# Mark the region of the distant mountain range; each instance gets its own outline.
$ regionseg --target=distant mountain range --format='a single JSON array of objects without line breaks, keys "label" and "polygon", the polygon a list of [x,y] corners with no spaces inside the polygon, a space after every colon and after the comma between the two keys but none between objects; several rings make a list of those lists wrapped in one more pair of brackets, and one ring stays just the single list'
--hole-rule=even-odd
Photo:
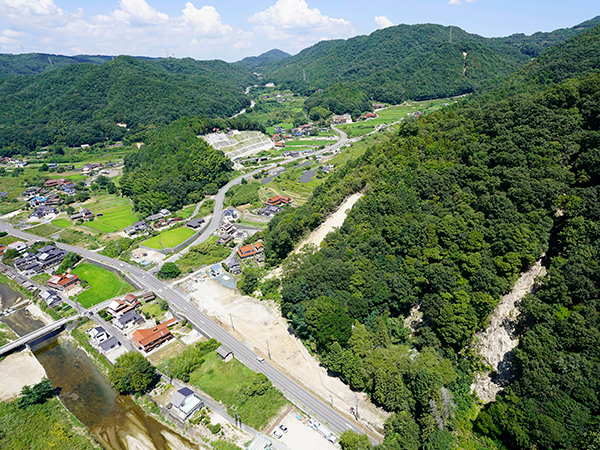
[{"label": "distant mountain range", "polygon": [[[205,115],[209,117],[228,117],[250,104],[243,88],[258,83],[274,82],[310,97],[306,103],[306,109],[321,106],[333,112],[359,114],[371,108],[372,101],[396,103],[409,99],[426,99],[474,92],[495,80],[507,78],[525,66],[542,51],[600,23],[600,16],[574,27],[529,36],[518,34],[503,38],[485,38],[454,27],[428,24],[420,25],[401,25],[378,30],[367,36],[320,42],[293,56],[277,49],[233,63],[185,59],[91,55],[65,56],[44,54],[0,55],[0,148],[33,149],[56,142],[74,145],[118,139],[147,125],[167,123],[186,115]],[[116,123],[127,124],[128,131]]]}]

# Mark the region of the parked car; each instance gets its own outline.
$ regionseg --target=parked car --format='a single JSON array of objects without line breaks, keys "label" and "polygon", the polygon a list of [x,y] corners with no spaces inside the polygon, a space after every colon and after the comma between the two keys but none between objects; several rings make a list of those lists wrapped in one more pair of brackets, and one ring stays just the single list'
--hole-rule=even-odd
[{"label": "parked car", "polygon": [[274,430],[272,433],[277,439],[281,439],[283,437],[282,432],[281,434],[278,430]]},{"label": "parked car", "polygon": [[282,424],[280,424],[279,427],[279,429],[285,433],[287,433],[288,432],[288,428],[286,427]]},{"label": "parked car", "polygon": [[266,360],[262,357],[258,356],[256,359],[260,362],[262,363]]}]

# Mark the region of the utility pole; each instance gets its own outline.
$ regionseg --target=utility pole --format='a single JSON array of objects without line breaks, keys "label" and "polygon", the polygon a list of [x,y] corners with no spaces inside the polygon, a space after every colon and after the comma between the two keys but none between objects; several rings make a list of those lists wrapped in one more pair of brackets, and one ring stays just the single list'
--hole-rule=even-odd
[{"label": "utility pole", "polygon": [[449,42],[452,43],[452,26],[450,26],[449,38]]},{"label": "utility pole", "polygon": [[355,392],[355,415],[357,422],[359,418],[358,402],[357,395]]},{"label": "utility pole", "polygon": [[272,361],[270,350],[269,343],[268,339],[266,342],[267,343],[268,355],[270,360]]},{"label": "utility pole", "polygon": [[231,325],[232,325],[232,329],[235,331],[234,325],[231,313],[228,315],[230,315]]}]

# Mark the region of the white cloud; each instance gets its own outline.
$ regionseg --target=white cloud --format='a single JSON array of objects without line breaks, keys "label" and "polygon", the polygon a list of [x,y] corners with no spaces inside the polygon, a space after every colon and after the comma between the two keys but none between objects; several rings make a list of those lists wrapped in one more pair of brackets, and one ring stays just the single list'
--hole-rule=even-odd
[{"label": "white cloud", "polygon": [[[58,8],[52,0],[0,0],[0,29],[5,28],[1,42],[3,51],[16,53],[22,51],[53,52],[65,54],[87,53],[162,56],[173,53],[177,56],[193,56],[200,59],[223,57],[228,50],[247,47],[252,44],[253,34],[223,23],[220,14],[213,6],[203,6],[197,9],[191,1],[186,3],[181,15],[172,17],[150,5],[146,0],[120,0],[118,8],[105,14],[87,17],[80,7],[73,13]],[[17,43],[16,38],[23,40]]]},{"label": "white cloud", "polygon": [[384,16],[375,16],[375,21],[379,29],[380,28],[385,28],[393,26],[393,22],[386,17]]},{"label": "white cloud", "polygon": [[258,25],[253,30],[257,33],[262,34],[273,40],[278,40],[294,38],[296,46],[304,46],[308,43],[312,43],[324,39],[347,36],[355,31],[350,22],[344,19],[332,18],[323,14],[316,8],[310,9],[305,0],[277,0],[276,4],[249,17],[249,21]]},{"label": "white cloud", "polygon": [[451,5],[461,5],[461,1],[459,0],[449,0],[448,4]]}]

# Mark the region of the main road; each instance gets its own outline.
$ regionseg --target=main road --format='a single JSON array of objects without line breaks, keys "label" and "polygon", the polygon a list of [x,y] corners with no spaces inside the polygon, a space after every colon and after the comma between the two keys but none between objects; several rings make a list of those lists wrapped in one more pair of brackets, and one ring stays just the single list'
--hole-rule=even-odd
[{"label": "main road", "polygon": [[[57,242],[58,247],[81,255],[91,260],[99,261],[127,274],[131,277],[141,286],[154,292],[160,297],[168,301],[171,305],[182,313],[208,336],[214,338],[232,350],[237,359],[253,370],[262,373],[291,400],[304,411],[320,420],[336,433],[340,434],[347,430],[352,430],[358,432],[365,432],[351,423],[351,419],[337,412],[324,402],[298,384],[266,361],[258,359],[258,355],[251,350],[190,303],[189,299],[167,284],[136,266],[107,257],[85,249]],[[40,237],[18,230],[7,224],[0,224],[0,230],[25,240],[41,240]],[[374,439],[370,437],[375,444]]]}]

